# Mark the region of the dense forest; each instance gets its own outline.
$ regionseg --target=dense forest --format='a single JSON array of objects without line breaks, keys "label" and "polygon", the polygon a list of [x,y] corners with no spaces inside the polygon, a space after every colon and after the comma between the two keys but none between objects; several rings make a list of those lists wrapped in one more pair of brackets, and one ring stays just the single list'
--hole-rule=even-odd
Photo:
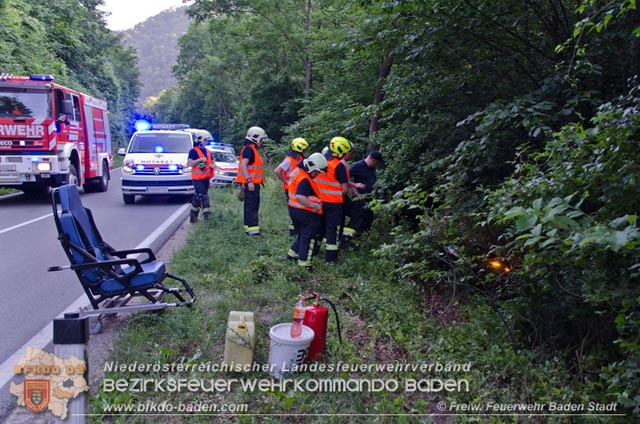
[{"label": "dense forest", "polygon": [[[371,235],[377,242],[376,256],[394,262],[397,281],[420,287],[426,298],[451,299],[450,305],[478,304],[497,317],[515,360],[547,365],[550,392],[554,391],[552,372],[564,372],[573,383],[561,395],[615,402],[633,413],[640,413],[640,254],[637,216],[640,203],[640,113],[638,109],[640,58],[640,16],[634,0],[532,0],[528,1],[418,0],[301,1],[297,0],[195,0],[186,11],[194,21],[179,42],[180,52],[173,74],[179,83],[144,105],[160,121],[176,121],[208,129],[222,141],[240,143],[248,126],[262,125],[274,141],[265,148],[266,155],[279,160],[293,137],[305,137],[317,152],[334,136],[341,135],[356,143],[358,160],[374,147],[382,151],[387,163],[379,178],[375,204],[378,219]],[[54,74],[58,81],[105,96],[111,105],[114,125],[123,130],[139,90],[135,55],[117,43],[118,36],[105,29],[103,17],[95,8],[102,0],[63,0],[49,6],[30,0],[0,0],[0,72]],[[431,304],[425,301],[425,316],[432,315]],[[485,351],[468,353],[491,356],[490,344]],[[476,334],[491,341],[491,334]]]},{"label": "dense forest", "polygon": [[185,13],[186,7],[180,7],[166,10],[136,25],[132,28],[122,32],[122,43],[127,47],[132,47],[135,51],[138,58],[138,64],[140,84],[140,93],[136,103],[137,109],[141,110],[144,100],[149,97],[156,96],[164,89],[175,86],[177,82],[172,73],[172,66],[175,62],[179,52],[178,47],[178,39],[186,32],[189,25],[189,19]]},{"label": "dense forest", "polygon": [[263,125],[281,150],[292,137],[304,136],[317,152],[336,134],[355,142],[361,157],[374,146],[388,159],[377,190],[379,257],[395,261],[398,280],[422,287],[427,296],[449,296],[457,302],[485,303],[501,320],[514,352],[530,352],[535,361],[561,361],[563,370],[577,378],[577,393],[593,392],[640,412],[640,311],[638,210],[640,205],[638,74],[640,70],[640,16],[634,1],[502,1],[438,0],[376,1],[217,0],[196,2],[187,11],[196,21],[180,41],[181,48],[175,72],[180,84],[151,105],[158,116],[209,128],[224,141],[238,142],[249,125]]}]

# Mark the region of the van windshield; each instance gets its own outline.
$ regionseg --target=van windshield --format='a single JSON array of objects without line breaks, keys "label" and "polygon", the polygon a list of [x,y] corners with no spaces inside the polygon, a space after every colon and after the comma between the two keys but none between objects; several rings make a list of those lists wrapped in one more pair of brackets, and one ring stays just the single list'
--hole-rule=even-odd
[{"label": "van windshield", "polygon": [[128,151],[130,153],[188,153],[192,146],[191,135],[185,132],[167,133],[142,132],[135,134]]},{"label": "van windshield", "polygon": [[232,163],[237,161],[236,157],[231,153],[230,152],[222,151],[213,151],[214,159],[217,162],[225,162]]}]

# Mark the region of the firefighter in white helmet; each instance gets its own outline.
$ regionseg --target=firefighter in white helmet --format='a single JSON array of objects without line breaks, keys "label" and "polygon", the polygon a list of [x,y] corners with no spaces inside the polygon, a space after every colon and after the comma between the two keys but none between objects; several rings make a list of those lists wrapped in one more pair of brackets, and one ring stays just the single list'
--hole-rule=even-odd
[{"label": "firefighter in white helmet", "polygon": [[290,216],[298,235],[292,244],[287,255],[288,260],[297,260],[299,266],[310,269],[315,245],[319,242],[322,225],[321,219],[322,207],[319,190],[314,180],[317,176],[326,173],[327,161],[321,153],[314,153],[299,163],[290,178],[288,186],[288,207]]},{"label": "firefighter in white helmet", "polygon": [[242,190],[244,190],[244,229],[246,234],[251,235],[260,235],[259,218],[258,216],[260,203],[260,187],[264,182],[263,162],[258,150],[268,138],[264,129],[258,126],[254,126],[249,128],[245,137],[244,145],[240,153],[238,171],[236,182],[242,185]]}]

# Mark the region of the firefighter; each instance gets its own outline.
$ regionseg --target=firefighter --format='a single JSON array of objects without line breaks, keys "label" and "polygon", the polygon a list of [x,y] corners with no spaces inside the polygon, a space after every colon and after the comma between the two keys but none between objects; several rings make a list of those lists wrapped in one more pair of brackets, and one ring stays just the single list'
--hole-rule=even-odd
[{"label": "firefighter", "polygon": [[338,243],[340,227],[343,219],[343,206],[344,198],[347,194],[349,189],[349,183],[346,165],[340,160],[352,150],[350,142],[343,137],[338,136],[332,139],[329,146],[329,150],[324,157],[327,159],[327,173],[319,176],[316,181],[323,204],[324,236],[326,238],[325,249],[325,262],[336,262],[338,258],[338,251],[339,247]]},{"label": "firefighter", "polygon": [[204,136],[201,135],[196,137],[194,147],[189,151],[187,164],[191,169],[192,180],[195,190],[192,201],[192,206],[190,212],[190,222],[193,223],[197,222],[200,209],[202,208],[203,216],[205,220],[209,219],[211,213],[210,206],[210,198],[208,194],[211,179],[214,175],[215,163],[210,151],[204,147]]},{"label": "firefighter", "polygon": [[326,172],[327,162],[324,156],[320,153],[314,153],[299,163],[292,173],[288,188],[288,207],[290,216],[298,235],[292,244],[287,255],[288,260],[298,260],[298,265],[307,269],[311,269],[314,247],[319,241],[322,224],[321,215],[323,211],[322,202],[319,196],[319,190],[316,184],[315,180],[318,175],[322,175]]},{"label": "firefighter", "polygon": [[[284,160],[278,165],[274,171],[275,175],[282,181],[284,192],[288,203],[288,183],[291,172],[297,168],[298,163],[304,159],[304,154],[309,145],[309,143],[303,138],[294,138],[291,143],[291,147]],[[292,220],[289,224],[289,234],[293,236],[297,235],[294,228]]]},{"label": "firefighter", "polygon": [[249,128],[245,137],[244,145],[240,153],[238,172],[235,182],[241,184],[244,192],[244,229],[246,234],[251,235],[260,235],[259,219],[260,193],[260,187],[264,181],[263,162],[258,150],[268,138],[264,129],[258,126],[254,126]]},{"label": "firefighter", "polygon": [[364,187],[361,183],[355,183],[352,179],[350,175],[350,169],[347,163],[355,152],[356,147],[353,142],[350,142],[351,150],[346,154],[345,154],[341,160],[345,167],[347,172],[348,186],[348,193],[344,196],[343,209],[343,217],[341,222],[342,234],[342,239],[345,237],[345,233],[350,234],[354,232],[354,230],[346,226],[346,219],[349,215],[351,199],[348,195]]},{"label": "firefighter", "polygon": [[370,197],[377,179],[376,172],[376,168],[385,164],[382,154],[378,151],[374,150],[369,153],[366,158],[355,163],[349,169],[350,175],[357,189],[352,190],[353,198],[344,205],[347,206],[347,213],[350,217],[348,228],[344,228],[343,233],[345,244],[349,246],[349,241],[370,228],[374,218],[373,214],[368,205],[370,201]]}]

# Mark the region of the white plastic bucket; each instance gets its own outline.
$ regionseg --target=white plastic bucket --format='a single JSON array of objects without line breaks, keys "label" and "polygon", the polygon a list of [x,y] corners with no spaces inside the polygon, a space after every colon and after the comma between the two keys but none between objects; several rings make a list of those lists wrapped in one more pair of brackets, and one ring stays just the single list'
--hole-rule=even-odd
[{"label": "white plastic bucket", "polygon": [[270,339],[269,360],[269,374],[278,379],[295,371],[296,366],[301,365],[308,352],[310,344],[314,337],[314,331],[310,328],[304,325],[302,327],[302,332],[300,337],[295,339],[290,336],[290,331],[291,323],[283,323],[271,327],[269,334]]}]

